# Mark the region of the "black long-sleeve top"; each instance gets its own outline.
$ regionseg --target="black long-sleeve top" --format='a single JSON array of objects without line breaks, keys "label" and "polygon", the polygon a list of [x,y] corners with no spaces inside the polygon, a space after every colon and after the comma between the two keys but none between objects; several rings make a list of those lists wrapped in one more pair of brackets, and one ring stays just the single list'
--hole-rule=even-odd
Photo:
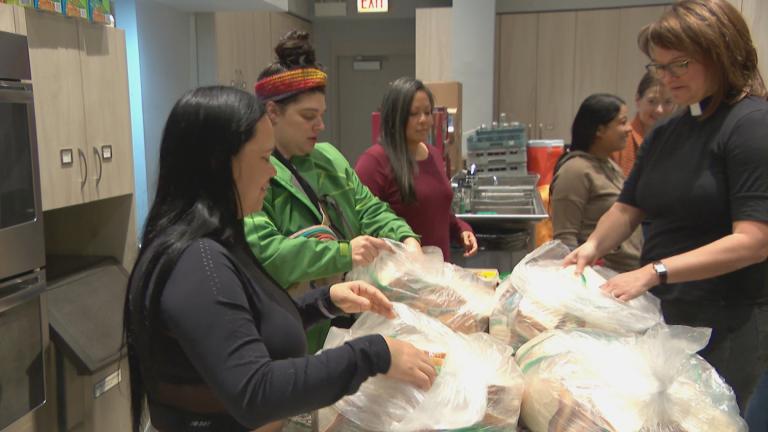
[{"label": "black long-sleeve top", "polygon": [[[245,430],[329,405],[346,395],[354,393],[367,378],[388,371],[390,364],[389,350],[383,337],[376,335],[359,338],[317,355],[307,356],[304,327],[327,317],[323,311],[334,310],[328,288],[314,290],[295,302],[256,265],[243,266],[238,254],[209,239],[199,239],[184,251],[161,294],[160,313],[163,328],[153,331],[154,380],[177,386],[201,386],[210,390],[225,409],[224,415],[203,415],[178,408],[176,403],[169,404],[149,392],[148,401],[153,425],[164,432],[183,430],[238,430],[237,426],[222,427],[224,423],[238,424]],[[235,422],[227,422],[229,415]]]}]

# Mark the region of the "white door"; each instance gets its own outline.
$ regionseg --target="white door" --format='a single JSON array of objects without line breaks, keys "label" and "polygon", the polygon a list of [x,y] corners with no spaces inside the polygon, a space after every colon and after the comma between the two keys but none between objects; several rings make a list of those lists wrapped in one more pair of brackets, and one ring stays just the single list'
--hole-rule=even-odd
[{"label": "white door", "polygon": [[382,67],[378,70],[353,70],[354,56],[338,56],[338,92],[339,96],[338,127],[338,140],[335,144],[353,166],[360,155],[371,145],[371,114],[378,109],[388,84],[401,76],[413,76],[415,71],[415,58],[411,55],[389,55],[380,57]]}]

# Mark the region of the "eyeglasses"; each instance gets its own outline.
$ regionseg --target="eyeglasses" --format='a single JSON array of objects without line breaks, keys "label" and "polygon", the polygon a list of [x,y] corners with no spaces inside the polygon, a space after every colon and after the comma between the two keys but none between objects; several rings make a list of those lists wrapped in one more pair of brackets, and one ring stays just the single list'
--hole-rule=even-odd
[{"label": "eyeglasses", "polygon": [[690,60],[688,59],[682,60],[667,64],[651,63],[647,64],[645,67],[648,72],[658,79],[663,78],[667,73],[676,78],[682,76],[687,73]]}]

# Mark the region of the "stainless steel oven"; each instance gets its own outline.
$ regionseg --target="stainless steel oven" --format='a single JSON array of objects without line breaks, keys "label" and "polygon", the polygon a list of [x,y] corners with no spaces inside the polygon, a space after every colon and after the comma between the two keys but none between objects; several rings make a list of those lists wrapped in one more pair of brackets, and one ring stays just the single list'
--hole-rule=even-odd
[{"label": "stainless steel oven", "polygon": [[45,402],[45,377],[44,352],[48,341],[47,312],[42,296],[46,286],[44,270],[38,270],[0,283],[0,430],[34,410]]},{"label": "stainless steel oven", "polygon": [[0,80],[0,280],[37,268],[44,267],[45,257],[37,157],[37,151],[32,88],[30,84]]},{"label": "stainless steel oven", "polygon": [[[0,280],[8,278],[44,266],[45,258],[38,166],[37,144],[32,85],[21,81],[30,78],[26,37],[0,32],[0,58],[17,60],[12,64],[0,61]],[[27,66],[25,70],[20,67],[25,61]]]},{"label": "stainless steel oven", "polygon": [[27,414],[45,402],[44,352],[48,341],[48,329],[44,293],[46,285],[45,272],[45,252],[39,179],[38,156],[32,85],[26,81],[31,80],[26,37],[0,32],[0,430]]}]

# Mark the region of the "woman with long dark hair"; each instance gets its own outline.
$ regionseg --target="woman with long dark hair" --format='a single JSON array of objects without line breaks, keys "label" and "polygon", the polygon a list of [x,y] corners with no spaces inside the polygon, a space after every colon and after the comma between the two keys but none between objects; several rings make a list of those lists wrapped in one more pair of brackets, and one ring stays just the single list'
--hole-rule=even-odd
[{"label": "woman with long dark hair", "polygon": [[712,328],[712,337],[700,355],[710,362],[734,390],[741,410],[745,408],[759,378],[768,367],[768,182],[768,94],[758,68],[758,57],[748,26],[738,10],[726,0],[681,0],[639,33],[638,44],[651,62],[645,67],[669,89],[675,104],[685,108],[657,125],[643,143],[638,158],[616,204],[603,216],[590,238],[565,260],[581,269],[620,245],[644,219],[650,220],[639,269],[613,277],[603,286],[604,291],[622,300],[630,300],[649,290],[659,298],[666,323]]},{"label": "woman with long dark hair", "polygon": [[329,405],[358,389],[363,380],[381,373],[428,389],[436,374],[426,354],[409,344],[377,335],[360,338],[316,356],[308,356],[304,328],[331,315],[368,310],[392,317],[391,304],[376,288],[362,282],[349,282],[318,289],[295,301],[271,279],[254,257],[246,241],[242,224],[243,214],[260,210],[274,169],[270,162],[274,139],[272,128],[260,102],[253,95],[230,87],[206,87],[188,92],[175,104],[167,121],[161,144],[157,192],[144,229],[141,252],[131,274],[125,306],[125,319],[131,380],[133,431],[140,429],[145,396],[152,424],[159,432],[202,431],[245,431],[266,425],[264,431],[276,429],[281,419]]},{"label": "woman with long dark hair", "polygon": [[[322,286],[340,278],[355,266],[363,266],[373,261],[380,251],[389,249],[383,238],[404,242],[411,249],[420,250],[418,237],[404,220],[395,215],[387,205],[376,197],[362,184],[347,160],[331,143],[317,143],[318,136],[325,128],[323,117],[326,109],[325,92],[327,76],[318,63],[307,32],[291,31],[283,37],[275,48],[277,60],[260,73],[255,92],[266,105],[267,114],[275,130],[275,150],[272,160],[277,172],[268,191],[262,211],[248,215],[245,219],[246,234],[254,253],[270,274],[283,287],[296,295],[311,286]],[[310,353],[322,347],[328,327],[326,322],[309,330]]]},{"label": "woman with long dark hair", "polygon": [[[610,157],[612,153],[625,147],[630,129],[627,117],[627,107],[623,100],[611,94],[593,94],[583,101],[572,124],[572,144],[556,164],[550,190],[550,210],[553,226],[554,238],[573,248],[585,242],[594,229],[600,218],[614,203],[618,197],[625,178],[620,168]],[[606,266],[618,271],[628,271],[638,268],[642,238],[641,233],[639,229],[634,234],[604,257]]]},{"label": "woman with long dark hair", "polygon": [[380,142],[366,150],[357,161],[355,169],[362,182],[378,197],[389,204],[398,216],[402,216],[421,238],[421,244],[441,247],[445,261],[450,261],[450,240],[453,239],[464,248],[464,256],[474,255],[477,251],[477,244],[472,228],[453,214],[451,208],[453,195],[447,177],[444,159],[434,146],[426,144],[428,136],[433,124],[432,113],[434,101],[431,91],[419,80],[407,77],[401,77],[390,84],[381,103],[381,127]]}]

